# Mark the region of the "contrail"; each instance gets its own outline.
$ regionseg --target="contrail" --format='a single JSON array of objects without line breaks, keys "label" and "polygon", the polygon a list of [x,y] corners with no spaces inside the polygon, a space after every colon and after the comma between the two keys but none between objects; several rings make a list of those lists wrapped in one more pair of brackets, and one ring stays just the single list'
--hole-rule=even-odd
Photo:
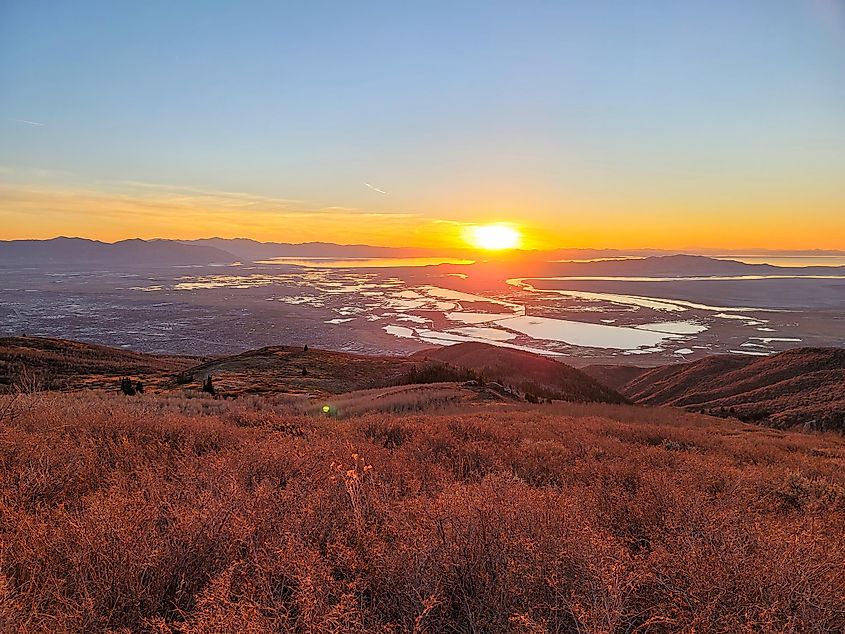
[{"label": "contrail", "polygon": [[384,190],[377,188],[372,185],[368,183],[365,183],[366,187],[370,189],[371,190],[384,195],[388,195],[388,192],[384,191]]},{"label": "contrail", "polygon": [[44,126],[44,123],[29,120],[19,119],[12,119],[12,121],[29,125],[34,126]]}]

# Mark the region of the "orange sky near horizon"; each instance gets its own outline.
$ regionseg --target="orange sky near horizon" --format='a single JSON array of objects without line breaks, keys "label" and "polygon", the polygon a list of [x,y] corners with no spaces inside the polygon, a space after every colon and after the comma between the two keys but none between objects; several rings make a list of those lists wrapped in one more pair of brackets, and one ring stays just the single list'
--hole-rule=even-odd
[{"label": "orange sky near horizon", "polygon": [[156,238],[189,239],[215,236],[227,238],[246,237],[262,241],[362,243],[382,246],[464,248],[468,246],[464,238],[468,226],[500,222],[512,224],[522,232],[522,249],[578,248],[628,248],[689,249],[702,248],[792,250],[845,249],[845,203],[832,197],[808,200],[802,205],[787,198],[777,202],[763,200],[732,206],[729,201],[691,203],[656,201],[653,207],[644,202],[577,201],[557,203],[527,200],[523,209],[513,199],[500,206],[494,202],[464,199],[462,208],[454,211],[441,202],[440,209],[395,210],[384,204],[373,210],[285,200],[247,194],[152,186],[118,191],[30,186],[0,185],[0,239],[45,239],[61,235],[84,237],[111,242],[128,238]]}]

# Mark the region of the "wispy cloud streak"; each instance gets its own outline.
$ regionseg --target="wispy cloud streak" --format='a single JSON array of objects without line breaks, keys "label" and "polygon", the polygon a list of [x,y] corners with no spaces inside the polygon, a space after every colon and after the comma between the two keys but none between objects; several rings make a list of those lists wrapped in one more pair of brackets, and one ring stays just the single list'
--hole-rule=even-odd
[{"label": "wispy cloud streak", "polygon": [[261,197],[256,200],[230,193],[198,190],[194,193],[167,187],[123,185],[124,192],[0,184],[0,239],[41,236],[37,228],[46,226],[56,233],[72,232],[101,239],[120,239],[128,236],[149,237],[200,237],[210,235],[247,235],[258,238],[295,241],[332,240],[341,235],[354,241],[387,244],[412,234],[432,221],[413,213],[373,211],[307,203],[292,205],[291,201]]}]

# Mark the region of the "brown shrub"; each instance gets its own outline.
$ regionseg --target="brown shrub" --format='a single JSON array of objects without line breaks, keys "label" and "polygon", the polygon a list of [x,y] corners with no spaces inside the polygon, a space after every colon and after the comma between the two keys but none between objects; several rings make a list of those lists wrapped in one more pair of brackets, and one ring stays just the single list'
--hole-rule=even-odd
[{"label": "brown shrub", "polygon": [[[41,396],[0,433],[0,631],[101,632],[529,632],[832,632],[845,630],[845,544],[842,539],[845,444],[840,437],[784,433],[670,410],[598,405],[532,407],[479,405],[436,415],[375,413],[343,419],[301,416],[301,404],[252,398],[232,402],[145,395],[133,400],[82,394]],[[381,401],[374,394],[350,397],[349,404]]]}]

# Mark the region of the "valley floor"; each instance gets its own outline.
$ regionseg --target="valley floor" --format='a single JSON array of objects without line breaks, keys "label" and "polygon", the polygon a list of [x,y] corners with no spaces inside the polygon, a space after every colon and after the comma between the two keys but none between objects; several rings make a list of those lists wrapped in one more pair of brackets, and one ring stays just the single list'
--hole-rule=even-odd
[{"label": "valley floor", "polygon": [[466,404],[424,414],[375,413],[344,419],[291,415],[283,401],[251,396],[232,401],[164,395],[129,398],[91,393],[26,395],[4,410],[0,446],[0,618],[4,631],[85,632],[668,632],[845,632],[845,541],[845,441],[841,436],[788,433],[666,409],[594,404],[546,405]]}]

